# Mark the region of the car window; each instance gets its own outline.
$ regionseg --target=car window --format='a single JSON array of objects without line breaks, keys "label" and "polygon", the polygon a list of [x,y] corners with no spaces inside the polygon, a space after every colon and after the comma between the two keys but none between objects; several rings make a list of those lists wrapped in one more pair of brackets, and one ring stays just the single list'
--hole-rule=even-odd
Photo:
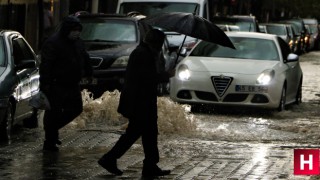
[{"label": "car window", "polygon": [[243,37],[229,37],[233,43],[236,48],[237,49],[233,49],[204,41],[201,41],[194,49],[189,56],[217,57],[228,58],[250,59],[259,60],[271,60],[278,61],[279,59],[278,52],[275,43],[271,40]]},{"label": "car window", "polygon": [[0,39],[0,66],[4,66],[5,60],[5,50],[4,46],[3,39]]},{"label": "car window", "polygon": [[29,47],[26,43],[22,38],[15,38],[12,43],[13,43],[13,50],[14,62],[15,64],[19,64],[24,60],[31,60],[35,59],[32,52]]},{"label": "car window", "polygon": [[273,25],[267,25],[266,28],[267,28],[267,32],[270,34],[283,35],[287,35],[286,29],[285,26]]},{"label": "car window", "polygon": [[86,41],[98,41],[117,42],[129,42],[135,43],[138,41],[137,34],[137,29],[134,22],[130,21],[110,20],[105,20],[103,21],[92,21],[88,22],[84,21],[82,22],[83,28],[81,35],[81,38]]}]

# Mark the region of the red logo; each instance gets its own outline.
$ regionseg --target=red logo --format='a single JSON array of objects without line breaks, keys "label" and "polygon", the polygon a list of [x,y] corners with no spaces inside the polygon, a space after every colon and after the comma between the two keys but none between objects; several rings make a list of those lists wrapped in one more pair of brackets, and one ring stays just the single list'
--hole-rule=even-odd
[{"label": "red logo", "polygon": [[320,174],[319,167],[319,149],[294,149],[294,175],[318,175]]}]

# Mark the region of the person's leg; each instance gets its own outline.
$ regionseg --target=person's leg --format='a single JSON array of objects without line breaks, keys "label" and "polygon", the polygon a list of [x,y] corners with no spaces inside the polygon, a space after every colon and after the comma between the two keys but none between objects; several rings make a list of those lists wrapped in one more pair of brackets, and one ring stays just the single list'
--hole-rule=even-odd
[{"label": "person's leg", "polygon": [[117,159],[124,155],[127,150],[134,144],[141,135],[141,126],[137,119],[130,119],[129,122],[128,126],[125,133],[121,135],[119,139],[110,151],[104,155],[99,159],[98,163],[104,168],[108,171],[113,174],[120,175],[122,175],[123,172],[117,168]]},{"label": "person's leg", "polygon": [[58,129],[60,129],[71,122],[73,120],[82,113],[83,110],[83,106],[81,92],[79,88],[77,87],[74,87],[70,88],[65,88],[64,100],[62,103],[62,113],[61,118],[56,121]]},{"label": "person's leg", "polygon": [[52,110],[46,110],[44,116],[43,120],[45,135],[45,139],[43,147],[44,150],[54,151],[58,151],[58,147],[56,145],[58,141],[58,128],[56,125],[55,121],[59,116],[60,113],[58,111]]},{"label": "person's leg", "polygon": [[172,172],[169,170],[163,170],[158,167],[157,164],[159,161],[158,139],[158,133],[157,118],[148,118],[150,119],[146,119],[144,124],[145,124],[142,136],[142,142],[145,155],[145,158],[143,162],[143,166],[142,175],[145,177],[162,176],[170,174]]},{"label": "person's leg", "polygon": [[46,110],[44,115],[43,122],[45,134],[45,139],[43,149],[45,150],[58,151],[58,146],[57,148],[56,144],[60,144],[59,137],[59,129],[58,122],[62,117],[62,103],[64,100],[64,96],[63,91],[60,86],[53,85],[50,89],[50,91],[46,94],[48,99],[49,99],[51,109],[50,110]]},{"label": "person's leg", "polygon": [[158,138],[158,133],[157,120],[156,119],[149,119],[145,121],[144,129],[142,135],[142,143],[144,151],[145,157],[143,163],[149,165],[156,165],[159,161]]}]

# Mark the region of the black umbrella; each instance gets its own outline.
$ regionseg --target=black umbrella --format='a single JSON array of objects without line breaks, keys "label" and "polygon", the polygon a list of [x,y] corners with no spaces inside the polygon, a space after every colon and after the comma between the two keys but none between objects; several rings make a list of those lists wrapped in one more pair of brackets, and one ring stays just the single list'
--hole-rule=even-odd
[{"label": "black umbrella", "polygon": [[142,21],[152,26],[158,27],[168,31],[173,31],[179,33],[199,39],[235,49],[233,44],[225,33],[217,26],[211,22],[206,19],[194,14],[190,13],[174,12],[169,13],[165,13],[157,14],[146,18]]}]

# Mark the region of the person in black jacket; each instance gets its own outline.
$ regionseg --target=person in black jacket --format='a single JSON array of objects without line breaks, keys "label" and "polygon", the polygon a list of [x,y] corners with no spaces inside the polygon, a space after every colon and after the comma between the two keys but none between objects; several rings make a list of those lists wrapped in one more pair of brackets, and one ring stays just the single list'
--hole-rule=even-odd
[{"label": "person in black jacket", "polygon": [[123,172],[117,168],[117,160],[133,145],[136,140],[141,137],[145,156],[143,163],[143,168],[142,172],[143,176],[161,176],[170,174],[170,170],[162,170],[156,165],[159,161],[159,153],[157,145],[158,128],[157,123],[157,86],[158,82],[169,79],[172,75],[172,73],[158,73],[157,66],[161,53],[161,49],[164,42],[165,36],[163,32],[157,29],[153,29],[148,31],[144,39],[130,55],[126,71],[124,87],[121,92],[119,104],[118,108],[118,112],[129,119],[128,126],[125,133],[119,139],[113,148],[99,159],[98,163],[109,172],[118,175],[122,175]]},{"label": "person in black jacket", "polygon": [[90,59],[88,54],[86,51],[83,43],[79,37],[82,29],[79,19],[73,16],[68,16],[63,21],[59,30],[46,40],[41,50],[40,77],[40,89],[48,98],[51,108],[50,110],[46,110],[44,116],[44,123],[45,139],[43,147],[44,150],[57,151],[60,149],[55,145],[60,145],[62,143],[59,139],[59,129],[65,126],[81,113],[83,109],[82,99],[79,84],[80,80],[84,77],[92,77],[92,68],[89,61]]}]

